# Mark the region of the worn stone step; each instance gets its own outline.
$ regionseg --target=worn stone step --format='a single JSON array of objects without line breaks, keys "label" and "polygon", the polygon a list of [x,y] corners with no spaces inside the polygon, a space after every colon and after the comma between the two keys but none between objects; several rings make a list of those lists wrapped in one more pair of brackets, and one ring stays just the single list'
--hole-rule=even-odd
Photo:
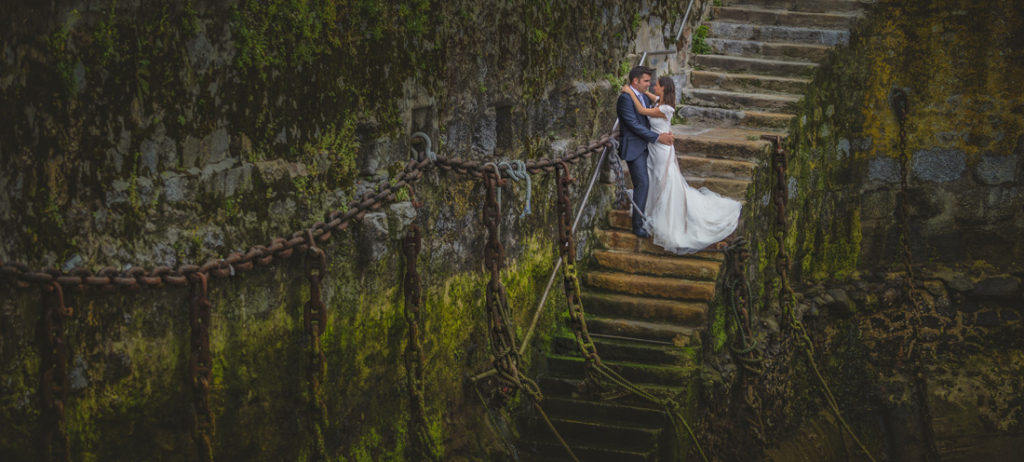
[{"label": "worn stone step", "polygon": [[[653,244],[650,238],[639,238],[631,232],[627,210],[610,210],[609,214],[610,220],[617,229],[596,229],[595,234],[599,243],[605,249],[647,253],[655,255],[675,255]],[[708,250],[686,255],[691,258],[700,258],[719,261],[725,259],[722,250],[725,244],[719,243],[711,246]]]},{"label": "worn stone step", "polygon": [[816,12],[854,12],[862,10],[863,4],[856,0],[725,0],[725,5],[731,7],[758,7],[766,9],[774,9],[795,11]]},{"label": "worn stone step", "polygon": [[[707,309],[707,304],[700,302],[690,302],[589,291],[585,291],[582,295],[582,302],[587,313],[608,317],[622,317],[653,322],[667,322],[682,325],[699,326],[703,325]],[[720,267],[722,262],[711,260],[699,260],[715,267]]]},{"label": "worn stone step", "polygon": [[687,155],[677,155],[679,166],[685,178],[696,177],[708,177],[725,178],[750,181],[752,177],[755,164],[747,161],[726,159],[711,157],[702,157]]},{"label": "worn stone step", "polygon": [[712,191],[724,196],[740,201],[745,199],[747,190],[750,182],[746,180],[740,180],[721,178],[686,177],[686,179],[689,185],[695,188],[705,187]]},{"label": "worn stone step", "polygon": [[[662,430],[658,427],[649,427],[625,425],[619,423],[595,422],[575,416],[554,417],[549,414],[552,423],[562,437],[569,443],[570,447],[577,446],[611,449],[618,451],[643,452],[650,450],[656,446]],[[536,422],[540,425],[532,425],[528,438],[533,440],[558,442],[555,437],[544,422]]]},{"label": "worn stone step", "polygon": [[787,61],[818,62],[822,61],[833,47],[823,45],[805,44],[782,42],[771,42],[717,38],[709,38],[705,40],[711,49],[711,54],[726,55]]},{"label": "worn stone step", "polygon": [[782,77],[751,74],[735,74],[723,72],[705,71],[692,71],[690,75],[690,83],[694,89],[724,90],[729,91],[755,93],[780,93],[801,94],[810,80],[803,78]]},{"label": "worn stone step", "polygon": [[743,127],[753,129],[776,130],[787,128],[794,115],[790,114],[753,111],[745,111],[730,109],[689,105],[684,105],[677,110],[677,114],[691,124],[714,128],[738,128]]},{"label": "worn stone step", "polygon": [[598,266],[608,270],[634,274],[640,274],[660,276],[680,277],[695,280],[707,280],[714,281],[717,276],[719,265],[717,263],[704,260],[681,257],[655,256],[630,252],[610,251],[595,251],[593,257]]},{"label": "worn stone step", "polygon": [[[646,451],[629,451],[598,447],[587,445],[574,444],[570,445],[576,457],[581,461],[596,462],[654,462],[657,458],[653,448]],[[571,460],[563,446],[558,441],[544,441],[526,440],[519,443],[520,449],[529,460],[542,461],[564,461]]]},{"label": "worn stone step", "polygon": [[[582,376],[578,377],[562,377],[550,375],[543,375],[539,378],[538,383],[545,397],[561,397],[575,399],[598,399],[606,403],[632,406],[661,412],[665,408],[658,404],[630,393],[623,392],[612,397],[607,396],[605,392],[615,390],[596,390],[587,383]],[[644,384],[641,388],[646,392],[660,399],[677,399],[686,392],[685,384],[680,384],[668,386]]]},{"label": "worn stone step", "polygon": [[694,55],[694,62],[696,70],[719,71],[734,73],[749,73],[790,77],[809,77],[817,68],[817,63],[747,57],[712,54]]},{"label": "worn stone step", "polygon": [[849,29],[860,16],[856,12],[830,12],[826,13],[782,10],[778,9],[752,6],[714,6],[712,17],[717,21],[782,26],[833,29]]},{"label": "worn stone step", "polygon": [[675,138],[674,144],[677,155],[684,155],[698,153],[708,157],[715,157],[735,160],[756,161],[766,158],[770,148],[770,143],[759,138],[762,134],[779,132],[752,129],[686,126],[672,126],[672,132]]},{"label": "worn stone step", "polygon": [[692,327],[660,322],[651,322],[622,318],[606,317],[587,314],[586,319],[591,336],[604,336],[616,339],[636,339],[649,342],[660,342],[664,344],[685,345],[689,343],[696,330]]},{"label": "worn stone step", "polygon": [[[620,245],[610,246],[604,247],[610,250],[623,250],[627,251],[677,257],[679,255],[666,251],[652,242],[651,238],[644,238],[637,241],[636,236],[631,233],[631,221],[628,210],[613,209],[608,212],[610,226],[615,229],[626,231],[634,238],[631,240],[625,236],[607,236],[610,238],[623,240]],[[685,254],[685,257],[716,260],[721,261],[725,245],[724,241],[712,245],[703,251],[689,254]],[[631,245],[634,247],[623,247],[623,245]]]},{"label": "worn stone step", "polygon": [[659,410],[623,404],[591,400],[556,397],[546,397],[542,403],[543,408],[550,417],[575,418],[599,422],[604,422],[653,428],[660,428],[669,422],[665,413]]},{"label": "worn stone step", "polygon": [[[592,337],[600,358],[605,361],[624,361],[642,364],[691,366],[697,363],[698,347],[689,346],[683,347],[672,345],[631,340],[601,337]],[[580,353],[575,337],[568,334],[555,336],[553,352],[562,355],[579,357]]]},{"label": "worn stone step", "polygon": [[[602,361],[607,365],[621,375],[625,379],[640,385],[684,386],[696,371],[695,367],[662,366],[613,361]],[[550,373],[555,376],[573,378],[584,377],[586,367],[583,359],[579,357],[556,355],[548,355],[547,359]]]},{"label": "worn stone step", "polygon": [[723,90],[691,88],[693,89],[683,89],[682,93],[688,104],[700,106],[716,107],[743,110],[758,110],[768,112],[793,113],[796,108],[796,103],[800,100],[801,96],[789,94],[779,94],[747,93]]},{"label": "worn stone step", "polygon": [[726,22],[717,20],[708,22],[709,28],[708,37],[725,39],[814,44],[827,46],[846,45],[849,40],[849,31],[845,29],[834,29],[799,27],[779,26]]}]

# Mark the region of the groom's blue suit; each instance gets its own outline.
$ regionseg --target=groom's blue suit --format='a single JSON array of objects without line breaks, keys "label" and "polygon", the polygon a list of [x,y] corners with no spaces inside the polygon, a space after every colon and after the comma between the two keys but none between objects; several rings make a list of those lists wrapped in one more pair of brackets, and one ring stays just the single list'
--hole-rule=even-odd
[{"label": "groom's blue suit", "polygon": [[[619,156],[627,162],[633,184],[633,200],[642,213],[645,209],[649,180],[647,169],[648,143],[656,142],[659,135],[650,129],[649,119],[639,114],[630,95],[626,93],[620,93],[617,102],[617,113],[620,123],[621,142]],[[633,212],[632,225],[634,233],[641,232],[643,220],[640,214]],[[646,95],[641,93],[641,100],[645,107],[650,107],[650,102]]]}]

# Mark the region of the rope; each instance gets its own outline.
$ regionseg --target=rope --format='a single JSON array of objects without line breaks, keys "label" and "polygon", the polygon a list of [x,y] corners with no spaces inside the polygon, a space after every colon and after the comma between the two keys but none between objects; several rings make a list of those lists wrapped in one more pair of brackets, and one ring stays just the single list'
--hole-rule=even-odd
[{"label": "rope", "polygon": [[694,432],[680,412],[678,404],[672,399],[660,399],[635,385],[602,362],[587,327],[582,300],[582,292],[575,263],[575,242],[571,226],[571,207],[568,190],[568,185],[574,181],[569,174],[568,166],[563,163],[558,171],[558,229],[560,256],[563,264],[563,282],[570,319],[570,324],[575,336],[577,346],[586,363],[588,373],[596,374],[622,389],[651,402],[663,406],[673,423],[672,429],[678,438],[684,428],[702,458],[706,462],[708,460]]},{"label": "rope", "polygon": [[519,219],[531,214],[531,208],[532,186],[531,177],[526,168],[525,162],[521,160],[514,160],[512,161],[502,161],[498,162],[497,166],[506,170],[509,178],[515,181],[526,181],[526,204],[524,210],[519,216]]},{"label": "rope", "polygon": [[774,146],[772,165],[776,173],[775,184],[770,193],[776,206],[776,230],[774,234],[777,242],[778,250],[776,257],[776,270],[779,280],[778,303],[784,314],[789,316],[789,325],[795,333],[809,364],[818,382],[829,408],[835,415],[842,429],[846,431],[871,462],[876,460],[860,440],[842,415],[838,403],[827,382],[817,366],[812,341],[804,326],[797,318],[795,312],[795,293],[790,285],[788,271],[790,260],[785,244],[787,231],[786,216],[786,207],[788,199],[788,193],[786,185],[787,156],[781,144],[782,136],[776,135],[762,135],[762,139],[770,140]]}]

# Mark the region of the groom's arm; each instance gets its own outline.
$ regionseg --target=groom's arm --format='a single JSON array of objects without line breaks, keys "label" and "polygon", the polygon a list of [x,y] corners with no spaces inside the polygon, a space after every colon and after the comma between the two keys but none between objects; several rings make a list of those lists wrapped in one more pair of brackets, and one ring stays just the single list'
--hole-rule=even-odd
[{"label": "groom's arm", "polygon": [[659,135],[655,132],[646,127],[640,122],[638,113],[635,109],[634,104],[630,96],[624,93],[620,93],[617,102],[617,114],[621,124],[648,143],[652,143],[658,140]]}]

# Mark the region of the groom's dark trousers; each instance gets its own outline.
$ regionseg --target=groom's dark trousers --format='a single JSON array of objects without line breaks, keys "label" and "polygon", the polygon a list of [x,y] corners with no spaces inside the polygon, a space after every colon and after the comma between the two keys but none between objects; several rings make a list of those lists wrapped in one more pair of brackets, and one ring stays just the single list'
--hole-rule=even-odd
[{"label": "groom's dark trousers", "polygon": [[[633,186],[633,201],[642,213],[645,209],[649,181],[647,169],[648,143],[656,142],[659,135],[651,130],[648,118],[638,113],[631,97],[625,93],[620,93],[617,102],[617,113],[620,123],[621,142],[619,154],[620,158],[627,162]],[[643,229],[643,220],[640,214],[633,210],[632,219],[632,226],[634,234]],[[650,107],[650,102],[646,95],[641,94],[641,100],[645,106]]]}]

